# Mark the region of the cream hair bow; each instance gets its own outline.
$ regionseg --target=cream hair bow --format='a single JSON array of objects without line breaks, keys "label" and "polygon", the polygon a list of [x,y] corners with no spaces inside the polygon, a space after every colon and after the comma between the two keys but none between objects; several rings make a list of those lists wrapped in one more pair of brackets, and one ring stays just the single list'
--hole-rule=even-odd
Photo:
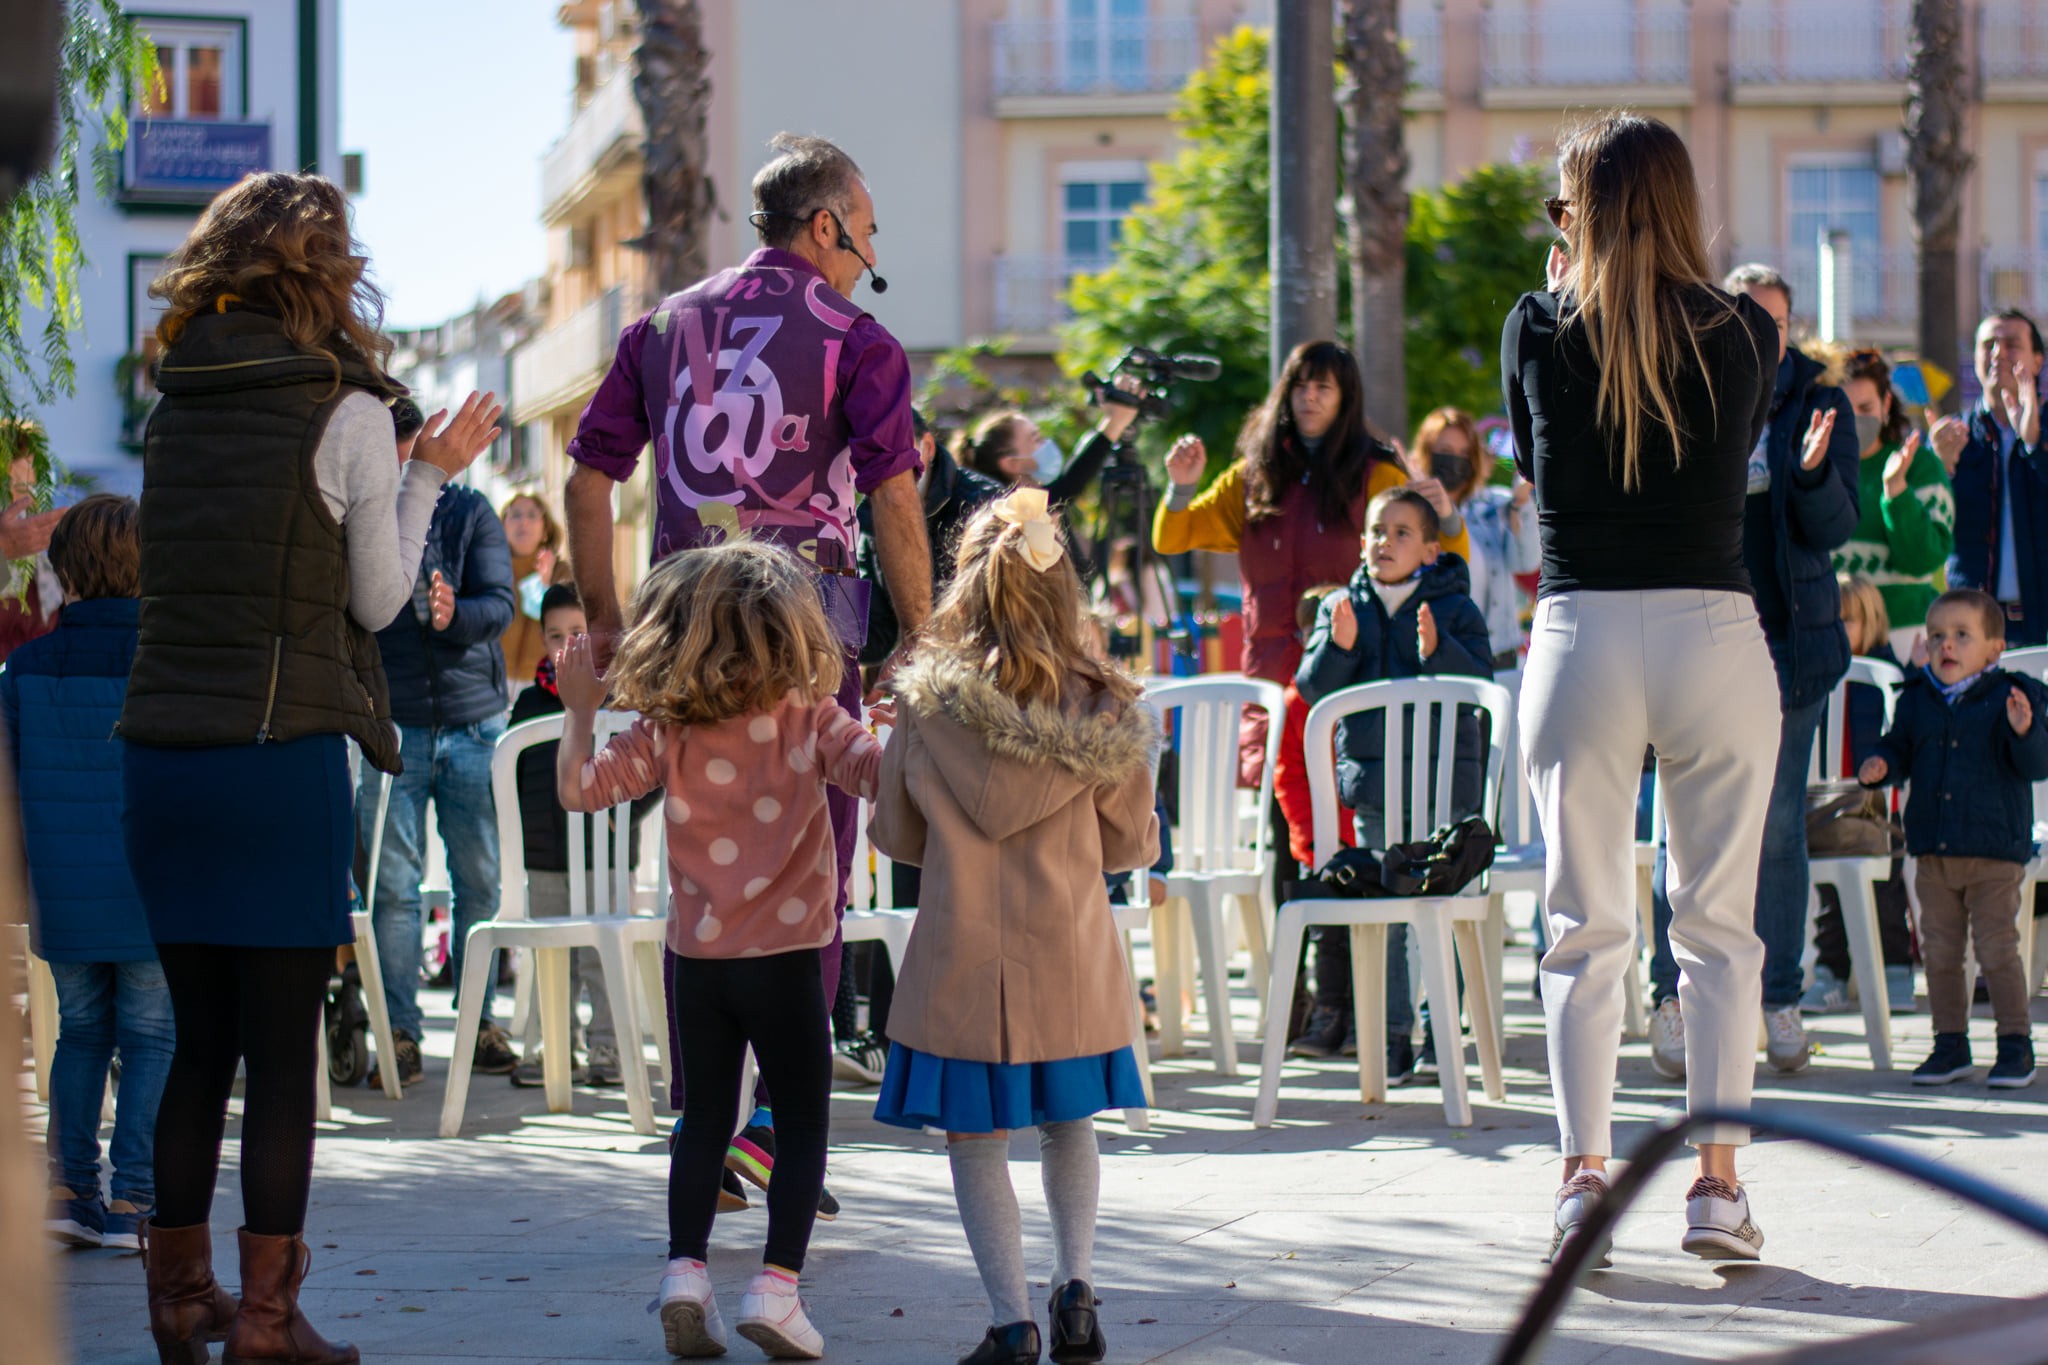
[{"label": "cream hair bow", "polygon": [[1044,572],[1058,562],[1064,553],[1064,547],[1055,524],[1047,513],[1047,493],[1041,488],[1018,488],[993,506],[995,515],[1007,524],[1021,528],[1024,533],[1024,557],[1036,571]]}]

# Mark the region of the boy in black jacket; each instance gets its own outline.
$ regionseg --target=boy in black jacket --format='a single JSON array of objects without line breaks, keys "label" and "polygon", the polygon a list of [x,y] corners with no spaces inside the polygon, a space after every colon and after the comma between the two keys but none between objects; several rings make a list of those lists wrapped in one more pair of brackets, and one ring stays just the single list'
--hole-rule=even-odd
[{"label": "boy in black jacket", "polygon": [[[558,800],[555,776],[556,742],[533,745],[519,755],[516,772],[530,913],[535,919],[569,914],[568,819]],[[588,631],[587,620],[575,586],[560,584],[550,587],[542,598],[540,615],[545,652],[535,672],[535,685],[519,693],[510,716],[511,725],[564,712],[555,684],[554,659],[569,640]],[[587,1064],[581,1073],[586,1084],[604,1086],[620,1084],[620,1059],[603,975],[594,949],[575,949],[572,955],[572,988],[588,995],[593,1013],[587,1033]],[[538,1049],[515,1067],[510,1077],[514,1086],[537,1087],[543,1083]],[[658,790],[633,803],[630,857],[638,860],[638,822],[661,798]],[[586,840],[585,867],[592,861],[591,840]],[[593,837],[614,838],[608,828],[600,835],[593,829]],[[638,1040],[626,1040],[636,1055]]]},{"label": "boy in black jacket", "polygon": [[[1492,678],[1492,653],[1485,616],[1469,596],[1469,571],[1460,556],[1442,551],[1438,514],[1425,497],[1410,488],[1383,491],[1368,507],[1362,562],[1344,591],[1324,598],[1294,681],[1303,703],[1310,705],[1340,688],[1375,681],[1437,675]],[[1376,851],[1387,845],[1384,803],[1384,720],[1369,711],[1338,723],[1336,763],[1340,800],[1354,811],[1359,846]],[[1388,1082],[1400,1084],[1417,1074],[1410,1037],[1414,1021],[1408,977],[1405,926],[1390,926],[1388,941]],[[1455,817],[1477,812],[1483,793],[1483,742],[1478,714],[1460,707],[1451,805]],[[1424,1069],[1433,1058],[1426,1039]]]},{"label": "boy in black jacket", "polygon": [[1966,589],[1944,593],[1929,611],[1926,638],[1895,708],[1893,725],[1857,774],[1865,785],[1912,782],[1905,813],[1907,848],[1918,860],[1922,952],[1936,1043],[1930,1056],[1912,1075],[1915,1085],[1941,1085],[1973,1072],[1967,1029],[1971,991],[1964,972],[1964,945],[1971,939],[1988,985],[1997,1028],[1997,1056],[1986,1082],[1993,1088],[2023,1088],[2032,1082],[2035,1066],[2029,1015],[2030,982],[2019,954],[2017,917],[2024,871],[2033,853],[2033,783],[2048,779],[2048,735],[2037,716],[2048,704],[2048,690],[2031,677],[2006,673],[1996,666],[2005,645],[2005,617],[1997,601],[1981,591]]}]

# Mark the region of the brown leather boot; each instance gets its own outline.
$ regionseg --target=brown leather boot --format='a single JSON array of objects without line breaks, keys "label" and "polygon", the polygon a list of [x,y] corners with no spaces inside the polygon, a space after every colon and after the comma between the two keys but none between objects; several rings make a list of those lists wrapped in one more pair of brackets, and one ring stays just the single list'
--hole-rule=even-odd
[{"label": "brown leather boot", "polygon": [[359,1365],[360,1352],[348,1342],[330,1343],[320,1336],[298,1308],[297,1294],[310,1266],[310,1254],[301,1236],[257,1236],[245,1228],[238,1230],[242,1273],[242,1299],[229,1333],[222,1365],[253,1365],[257,1362],[293,1362],[297,1365]]},{"label": "brown leather boot", "polygon": [[212,1269],[209,1228],[205,1223],[179,1228],[158,1227],[146,1219],[139,1230],[147,1283],[150,1323],[162,1365],[203,1365],[209,1358],[207,1343],[224,1339],[238,1307],[235,1299],[219,1286]]}]

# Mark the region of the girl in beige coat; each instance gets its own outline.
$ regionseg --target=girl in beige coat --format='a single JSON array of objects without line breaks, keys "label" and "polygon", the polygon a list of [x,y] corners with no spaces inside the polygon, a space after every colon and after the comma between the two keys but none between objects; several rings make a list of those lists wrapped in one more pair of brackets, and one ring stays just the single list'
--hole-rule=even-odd
[{"label": "girl in beige coat", "polygon": [[956,575],[914,660],[897,677],[897,729],[884,757],[870,835],[882,852],[923,869],[919,914],[902,966],[890,1022],[892,1045],[875,1116],[902,1127],[944,1127],[962,1222],[991,1303],[994,1326],[962,1365],[1008,1365],[1039,1360],[1040,1339],[1027,1296],[1018,1208],[1007,1170],[1009,1129],[1036,1126],[1058,1260],[1050,1307],[1054,1361],[1100,1361],[1105,1350],[1089,1281],[1099,1173],[1092,1114],[1145,1104],[1135,1061],[1130,989],[1102,874],[1148,867],[1159,854],[1152,777],[1158,729],[1130,677],[1087,658],[1080,641],[1081,589],[1041,489],[1023,489],[983,511],[964,532]]}]

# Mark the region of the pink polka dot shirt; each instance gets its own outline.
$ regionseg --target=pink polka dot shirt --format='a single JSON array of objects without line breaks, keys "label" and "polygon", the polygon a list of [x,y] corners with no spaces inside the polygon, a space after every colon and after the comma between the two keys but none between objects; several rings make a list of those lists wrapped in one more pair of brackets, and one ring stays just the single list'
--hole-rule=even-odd
[{"label": "pink polka dot shirt", "polygon": [[580,778],[584,800],[591,806],[611,806],[662,787],[671,891],[668,944],[678,955],[696,958],[738,958],[823,947],[836,932],[837,858],[823,790],[827,781],[863,798],[874,796],[882,751],[879,742],[831,698],[812,703],[792,695],[773,711],[740,716],[713,725],[661,726],[643,718],[585,764]]}]

